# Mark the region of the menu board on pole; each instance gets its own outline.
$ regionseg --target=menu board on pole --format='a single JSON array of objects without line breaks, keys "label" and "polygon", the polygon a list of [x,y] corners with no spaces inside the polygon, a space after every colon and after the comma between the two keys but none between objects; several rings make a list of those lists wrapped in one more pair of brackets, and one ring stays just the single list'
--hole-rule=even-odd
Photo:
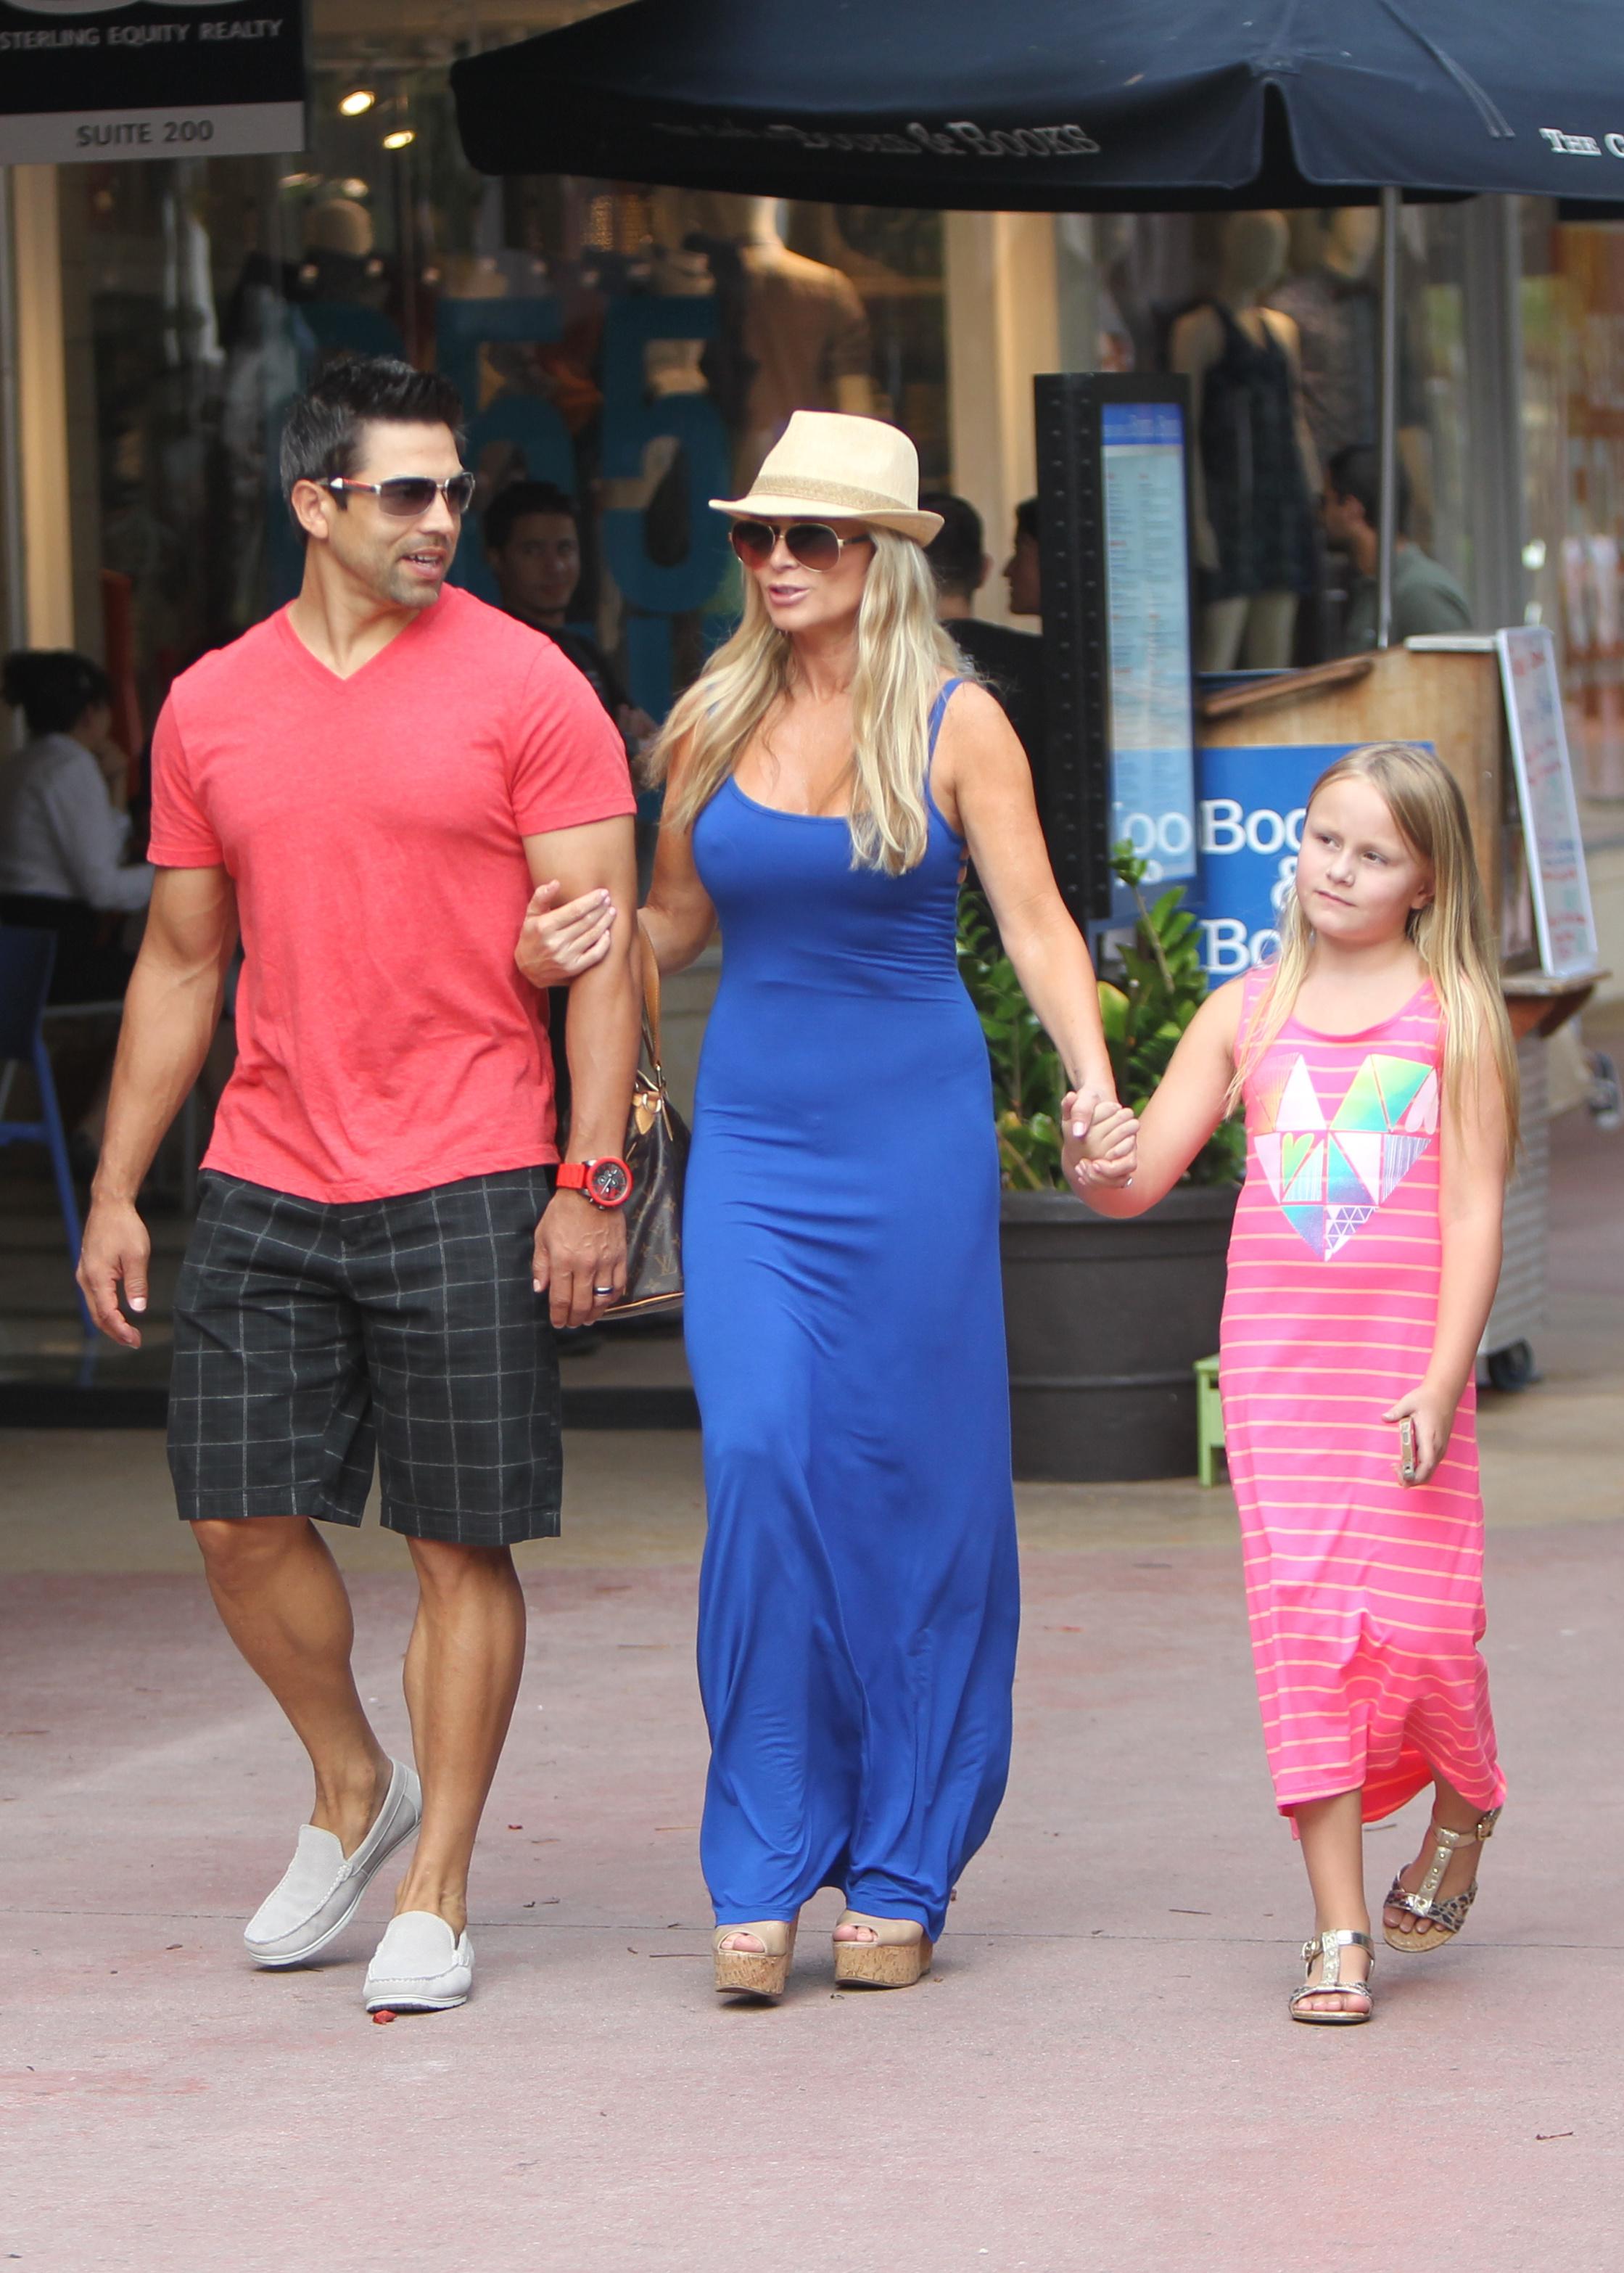
[{"label": "menu board on pole", "polygon": [[1148,881],[1190,879],[1196,868],[1191,677],[1191,620],[1184,405],[1173,401],[1104,401],[1100,410],[1110,668],[1112,842],[1126,839],[1149,864]]},{"label": "menu board on pole", "polygon": [[44,163],[289,153],[302,149],[306,140],[304,33],[301,0],[0,0],[0,163]]},{"label": "menu board on pole", "polygon": [[1135,904],[1112,875],[1113,848],[1126,839],[1145,864],[1149,884],[1189,881],[1196,873],[1193,692],[1188,381],[1174,375],[1042,373],[1035,379],[1047,740],[1039,767],[1040,806],[1053,870],[1069,909],[1081,924],[1133,920]]},{"label": "menu board on pole", "polygon": [[1529,851],[1529,870],[1541,965],[1553,977],[1589,974],[1598,966],[1598,949],[1571,771],[1553,633],[1546,626],[1523,626],[1502,630],[1496,635],[1518,797]]}]

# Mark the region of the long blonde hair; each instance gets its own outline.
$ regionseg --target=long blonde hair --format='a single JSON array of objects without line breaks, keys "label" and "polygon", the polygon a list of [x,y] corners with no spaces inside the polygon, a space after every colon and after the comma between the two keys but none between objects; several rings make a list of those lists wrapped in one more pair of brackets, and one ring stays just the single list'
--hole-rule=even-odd
[{"label": "long blonde hair", "polygon": [[[928,843],[929,823],[925,798],[929,716],[946,668],[958,677],[975,676],[935,619],[936,588],[921,545],[894,531],[872,528],[874,548],[857,615],[856,665],[851,687],[854,782],[850,821],[854,865],[900,874],[920,862]],[[667,816],[677,828],[687,828],[734,771],[744,749],[793,684],[794,663],[791,638],[774,626],[755,577],[745,575],[744,615],[738,628],[673,708],[647,761],[649,779],[662,782],[678,752],[683,761],[668,798]]]},{"label": "long blonde hair", "polygon": [[[1519,1070],[1499,977],[1498,952],[1473,851],[1469,817],[1460,786],[1435,755],[1413,745],[1388,741],[1359,746],[1336,761],[1314,784],[1307,806],[1339,780],[1366,780],[1381,796],[1402,837],[1432,869],[1433,896],[1426,906],[1411,911],[1406,928],[1441,1002],[1445,1022],[1444,1092],[1448,1107],[1458,1124],[1469,1100],[1475,1102],[1484,1063],[1493,1062],[1504,1099],[1508,1161],[1515,1158],[1518,1144]],[[1244,1084],[1290,1016],[1309,970],[1316,938],[1293,889],[1281,909],[1279,950],[1238,1058],[1230,1109],[1239,1106]]]}]

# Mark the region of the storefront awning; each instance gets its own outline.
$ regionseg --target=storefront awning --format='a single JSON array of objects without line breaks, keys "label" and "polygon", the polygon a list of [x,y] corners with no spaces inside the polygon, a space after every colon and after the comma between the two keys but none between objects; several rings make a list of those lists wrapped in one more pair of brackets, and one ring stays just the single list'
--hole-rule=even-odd
[{"label": "storefront awning", "polygon": [[1617,0],[1555,0],[1530,13],[1523,0],[640,0],[603,17],[459,63],[452,71],[461,134],[473,165],[490,174],[558,172],[841,202],[958,208],[1075,210],[1343,204],[1392,184],[1420,197],[1504,191],[1598,199],[1624,199],[1624,66]]}]

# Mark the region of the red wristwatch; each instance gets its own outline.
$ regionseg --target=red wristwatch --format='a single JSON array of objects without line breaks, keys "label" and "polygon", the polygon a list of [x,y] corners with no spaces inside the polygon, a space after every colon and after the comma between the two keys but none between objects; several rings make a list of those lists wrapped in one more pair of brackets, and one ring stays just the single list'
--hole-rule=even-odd
[{"label": "red wristwatch", "polygon": [[632,1177],[625,1161],[615,1156],[605,1156],[586,1162],[562,1162],[557,1170],[556,1185],[559,1190],[578,1190],[592,1204],[602,1209],[614,1209],[624,1205],[632,1190]]}]

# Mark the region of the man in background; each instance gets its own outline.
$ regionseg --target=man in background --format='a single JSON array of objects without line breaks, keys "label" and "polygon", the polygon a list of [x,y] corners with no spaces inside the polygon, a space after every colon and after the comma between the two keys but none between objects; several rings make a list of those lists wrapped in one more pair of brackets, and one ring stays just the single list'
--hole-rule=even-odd
[{"label": "man in background", "polygon": [[969,502],[949,492],[932,492],[921,499],[921,509],[939,514],[944,526],[925,550],[937,584],[939,620],[1000,702],[1028,754],[1043,813],[1043,773],[1045,752],[1042,637],[977,619],[974,612],[976,596],[986,582],[993,565],[984,550],[982,518]]},{"label": "man in background", "polygon": [[498,493],[483,517],[483,543],[505,611],[548,637],[584,676],[622,733],[629,756],[635,756],[645,739],[655,731],[655,722],[633,703],[602,648],[589,634],[567,621],[582,572],[579,509],[572,499],[552,483],[524,480],[511,484]]},{"label": "man in background", "polygon": [[1039,499],[1035,496],[1023,500],[1016,508],[1013,550],[1003,571],[1008,588],[1010,613],[1042,619],[1041,569],[1039,548]]},{"label": "man in background", "polygon": [[[1351,656],[1376,647],[1379,619],[1378,567],[1380,544],[1380,460],[1375,447],[1359,443],[1337,451],[1328,461],[1321,509],[1328,539],[1348,554],[1354,577],[1340,646],[1341,653]],[[1395,645],[1411,636],[1469,631],[1472,627],[1470,604],[1456,578],[1402,533],[1410,510],[1410,483],[1402,461],[1396,467],[1396,506],[1399,528],[1394,555],[1391,639]]]}]

